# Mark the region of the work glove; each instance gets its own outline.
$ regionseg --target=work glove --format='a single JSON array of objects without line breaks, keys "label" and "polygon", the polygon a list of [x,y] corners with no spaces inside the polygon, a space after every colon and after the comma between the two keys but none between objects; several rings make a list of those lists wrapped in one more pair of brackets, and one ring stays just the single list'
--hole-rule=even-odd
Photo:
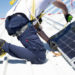
[{"label": "work glove", "polygon": [[73,18],[71,14],[67,14],[66,16],[65,14],[65,18],[67,22],[71,22],[72,18]]},{"label": "work glove", "polygon": [[40,17],[39,21],[40,25],[42,23],[42,19]]},{"label": "work glove", "polygon": [[54,51],[58,51],[56,43],[52,41],[49,39],[47,43],[49,44],[50,48],[54,50]]}]

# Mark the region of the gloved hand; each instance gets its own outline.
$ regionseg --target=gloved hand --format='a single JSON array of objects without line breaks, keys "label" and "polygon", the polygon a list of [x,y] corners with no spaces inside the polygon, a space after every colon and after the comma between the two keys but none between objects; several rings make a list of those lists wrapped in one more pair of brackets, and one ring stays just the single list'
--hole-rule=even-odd
[{"label": "gloved hand", "polygon": [[72,19],[73,18],[71,14],[67,14],[66,16],[65,14],[65,18],[67,22],[70,22]]},{"label": "gloved hand", "polygon": [[39,21],[40,25],[42,23],[42,19],[40,17]]}]

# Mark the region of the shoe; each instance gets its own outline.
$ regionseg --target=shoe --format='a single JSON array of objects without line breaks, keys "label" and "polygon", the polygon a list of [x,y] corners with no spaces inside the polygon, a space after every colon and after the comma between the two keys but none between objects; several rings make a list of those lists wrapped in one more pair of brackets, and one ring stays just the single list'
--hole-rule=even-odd
[{"label": "shoe", "polygon": [[0,57],[4,56],[6,53],[2,48],[5,43],[5,40],[0,39]]}]

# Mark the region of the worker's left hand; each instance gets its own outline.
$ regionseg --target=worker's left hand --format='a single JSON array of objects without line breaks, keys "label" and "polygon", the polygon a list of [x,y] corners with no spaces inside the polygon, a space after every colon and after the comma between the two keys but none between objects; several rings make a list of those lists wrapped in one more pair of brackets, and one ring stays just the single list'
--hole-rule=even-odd
[{"label": "worker's left hand", "polygon": [[67,22],[71,22],[72,18],[73,18],[71,14],[67,14],[66,16],[65,14],[65,18]]}]

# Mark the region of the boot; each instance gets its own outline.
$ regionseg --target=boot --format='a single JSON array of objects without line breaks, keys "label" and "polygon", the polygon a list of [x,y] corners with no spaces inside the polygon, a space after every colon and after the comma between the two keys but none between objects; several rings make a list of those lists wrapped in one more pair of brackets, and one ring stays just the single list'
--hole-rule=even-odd
[{"label": "boot", "polygon": [[2,48],[5,43],[5,40],[0,39],[0,57],[4,56],[6,53]]}]

